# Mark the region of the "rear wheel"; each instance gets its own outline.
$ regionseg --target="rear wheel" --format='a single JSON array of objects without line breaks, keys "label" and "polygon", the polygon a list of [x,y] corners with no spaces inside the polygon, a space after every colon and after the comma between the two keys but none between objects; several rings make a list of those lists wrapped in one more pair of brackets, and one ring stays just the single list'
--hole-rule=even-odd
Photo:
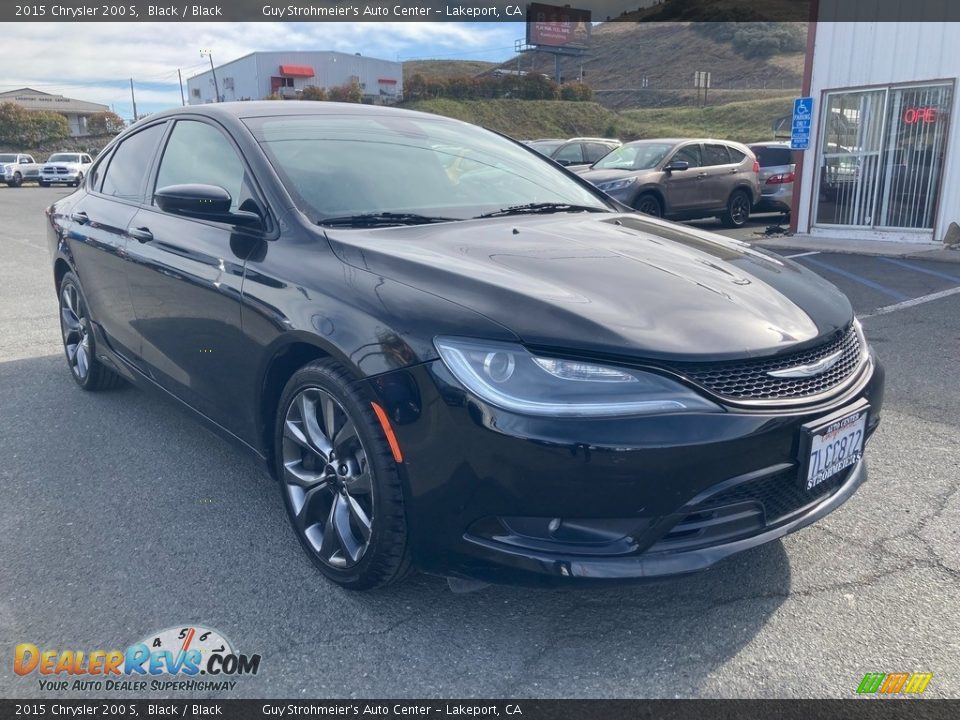
[{"label": "rear wheel", "polygon": [[747,193],[743,190],[737,190],[733,192],[728,200],[726,212],[721,216],[721,220],[724,226],[730,228],[742,227],[747,221],[750,215],[751,202]]},{"label": "rear wheel", "polygon": [[86,302],[76,276],[68,271],[64,276],[61,282],[59,295],[60,319],[64,348],[70,370],[74,379],[83,390],[97,391],[115,388],[123,383],[122,378],[97,360],[91,323]]},{"label": "rear wheel", "polygon": [[651,193],[643,193],[635,200],[634,207],[638,212],[656,217],[663,217],[663,209],[658,197]]},{"label": "rear wheel", "polygon": [[364,590],[388,585],[404,578],[410,566],[402,487],[399,472],[388,442],[372,406],[373,397],[353,380],[349,373],[332,360],[312,362],[295,373],[286,386],[280,402],[274,436],[276,471],[285,507],[299,541],[316,566],[329,579],[347,589]]}]

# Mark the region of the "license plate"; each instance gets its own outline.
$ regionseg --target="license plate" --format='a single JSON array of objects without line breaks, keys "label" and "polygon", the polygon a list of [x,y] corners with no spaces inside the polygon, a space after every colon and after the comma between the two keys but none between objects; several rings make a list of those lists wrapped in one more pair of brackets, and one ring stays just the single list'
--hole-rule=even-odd
[{"label": "license plate", "polygon": [[806,490],[810,490],[837,474],[857,463],[862,459],[868,411],[863,409],[809,430],[809,448],[805,481]]}]

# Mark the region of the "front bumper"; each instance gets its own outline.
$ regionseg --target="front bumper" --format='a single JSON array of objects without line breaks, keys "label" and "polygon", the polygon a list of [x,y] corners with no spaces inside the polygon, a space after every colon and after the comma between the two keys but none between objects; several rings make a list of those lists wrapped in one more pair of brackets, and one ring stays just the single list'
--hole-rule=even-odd
[{"label": "front bumper", "polygon": [[594,419],[524,417],[492,408],[463,391],[441,363],[435,362],[372,378],[369,384],[388,413],[403,453],[407,520],[414,563],[424,571],[441,575],[474,578],[490,582],[534,585],[650,578],[702,570],[732,554],[786,535],[818,520],[847,500],[867,477],[862,461],[808,494],[799,487],[801,425],[869,402],[868,435],[879,425],[884,371],[872,360],[856,383],[841,396],[811,409],[748,410],[728,408],[721,413]]},{"label": "front bumper", "polygon": [[71,184],[77,182],[79,175],[78,173],[73,173],[71,174],[41,174],[38,179],[42,182],[52,184]]}]

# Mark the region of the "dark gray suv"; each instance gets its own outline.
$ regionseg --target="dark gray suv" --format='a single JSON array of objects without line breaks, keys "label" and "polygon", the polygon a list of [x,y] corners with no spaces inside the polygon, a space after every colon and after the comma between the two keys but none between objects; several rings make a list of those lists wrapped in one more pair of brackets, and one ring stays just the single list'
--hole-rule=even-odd
[{"label": "dark gray suv", "polygon": [[740,227],[747,221],[752,207],[760,198],[758,174],[759,166],[753,153],[745,146],[734,142],[709,139],[658,139],[635,141],[621,146],[579,174],[608,195],[646,214],[673,219],[689,219],[718,216],[727,227]]}]

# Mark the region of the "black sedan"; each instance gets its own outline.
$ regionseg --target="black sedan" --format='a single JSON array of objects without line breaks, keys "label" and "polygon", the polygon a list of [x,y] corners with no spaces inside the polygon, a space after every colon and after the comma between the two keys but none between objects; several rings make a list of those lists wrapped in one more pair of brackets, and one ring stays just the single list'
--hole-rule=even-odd
[{"label": "black sedan", "polygon": [[49,207],[47,220],[64,346],[70,372],[83,390],[106,390],[124,379],[171,396],[212,428],[263,460],[276,480],[299,541],[324,575],[347,588],[364,589],[395,582],[412,567],[452,578],[529,583],[645,578],[704,569],[726,556],[784,535],[823,517],[850,497],[865,478],[863,447],[879,419],[884,378],[844,295],[801,267],[735,241],[633,213],[524,145],[452,119],[382,107],[269,102],[213,105],[154,114],[128,129],[101,154],[78,191]]}]

